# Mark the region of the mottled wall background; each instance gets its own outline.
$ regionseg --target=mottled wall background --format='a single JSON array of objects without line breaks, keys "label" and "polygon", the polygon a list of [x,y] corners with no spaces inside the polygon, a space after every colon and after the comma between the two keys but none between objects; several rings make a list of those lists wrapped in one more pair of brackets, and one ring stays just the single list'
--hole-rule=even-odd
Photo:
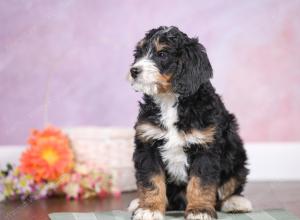
[{"label": "mottled wall background", "polygon": [[[191,36],[197,36],[206,47],[214,69],[214,83],[229,109],[237,114],[240,122],[242,135],[246,141],[300,141],[300,1],[296,0],[217,1],[164,1],[156,0],[146,1],[132,0],[124,1],[76,0],[0,0],[0,144],[21,144],[26,141],[30,128],[41,128],[43,124],[43,103],[47,82],[49,82],[49,120],[53,125],[62,126],[95,125],[100,126],[133,126],[137,112],[137,100],[141,96],[133,91],[125,80],[125,76],[132,61],[132,51],[136,42],[141,38],[148,29],[162,25],[176,25]],[[49,73],[50,79],[46,80]]]}]

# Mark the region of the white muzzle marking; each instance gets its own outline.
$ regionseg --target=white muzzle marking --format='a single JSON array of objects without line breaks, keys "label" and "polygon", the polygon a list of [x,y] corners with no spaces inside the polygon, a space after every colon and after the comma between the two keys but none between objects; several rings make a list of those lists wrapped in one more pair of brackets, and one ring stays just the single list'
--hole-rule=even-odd
[{"label": "white muzzle marking", "polygon": [[153,61],[151,60],[147,57],[143,57],[135,63],[132,67],[137,67],[142,69],[142,72],[138,75],[136,79],[133,79],[129,73],[129,80],[131,84],[136,91],[139,91],[149,95],[153,95],[158,94],[157,80],[160,75],[159,70]]}]

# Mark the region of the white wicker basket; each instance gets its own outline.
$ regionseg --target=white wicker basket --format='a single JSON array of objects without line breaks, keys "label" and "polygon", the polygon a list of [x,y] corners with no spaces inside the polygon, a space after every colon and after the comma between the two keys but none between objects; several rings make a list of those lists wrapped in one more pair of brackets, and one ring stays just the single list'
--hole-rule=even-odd
[{"label": "white wicker basket", "polygon": [[98,167],[110,170],[117,175],[117,185],[121,191],[130,191],[136,189],[132,159],[133,149],[133,139],[134,133],[133,129],[108,127],[77,127],[73,128],[68,128],[64,129],[65,133],[69,136],[75,153],[76,161],[84,163],[92,164]]}]

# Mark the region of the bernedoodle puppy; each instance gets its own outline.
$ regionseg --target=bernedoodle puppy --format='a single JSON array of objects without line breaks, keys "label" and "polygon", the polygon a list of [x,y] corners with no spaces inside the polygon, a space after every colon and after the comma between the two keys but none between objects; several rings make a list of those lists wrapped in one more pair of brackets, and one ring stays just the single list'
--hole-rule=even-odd
[{"label": "bernedoodle puppy", "polygon": [[185,210],[185,218],[189,220],[207,220],[217,218],[216,210],[227,212],[248,212],[252,210],[251,203],[241,195],[249,172],[246,167],[247,157],[242,141],[238,133],[238,126],[235,116],[226,109],[220,97],[216,92],[210,81],[213,71],[205,49],[199,42],[197,38],[190,38],[177,28],[173,27],[160,27],[149,31],[142,40],[138,42],[134,54],[134,61],[131,67],[128,79],[135,90],[144,93],[143,100],[140,104],[140,109],[137,121],[135,125],[135,148],[133,159],[135,168],[138,191],[138,198],[132,201],[129,208],[133,213],[132,220],[162,220],[165,210]]}]

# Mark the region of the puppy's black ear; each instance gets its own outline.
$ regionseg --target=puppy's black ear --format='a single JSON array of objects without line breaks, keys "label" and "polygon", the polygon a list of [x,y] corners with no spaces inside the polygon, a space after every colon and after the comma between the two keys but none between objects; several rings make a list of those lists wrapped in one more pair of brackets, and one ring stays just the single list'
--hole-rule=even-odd
[{"label": "puppy's black ear", "polygon": [[188,40],[181,49],[179,56],[178,64],[176,73],[174,74],[172,83],[174,92],[185,97],[194,94],[199,88],[202,83],[209,81],[213,74],[212,68],[207,55],[204,47],[200,44],[196,38]]}]

